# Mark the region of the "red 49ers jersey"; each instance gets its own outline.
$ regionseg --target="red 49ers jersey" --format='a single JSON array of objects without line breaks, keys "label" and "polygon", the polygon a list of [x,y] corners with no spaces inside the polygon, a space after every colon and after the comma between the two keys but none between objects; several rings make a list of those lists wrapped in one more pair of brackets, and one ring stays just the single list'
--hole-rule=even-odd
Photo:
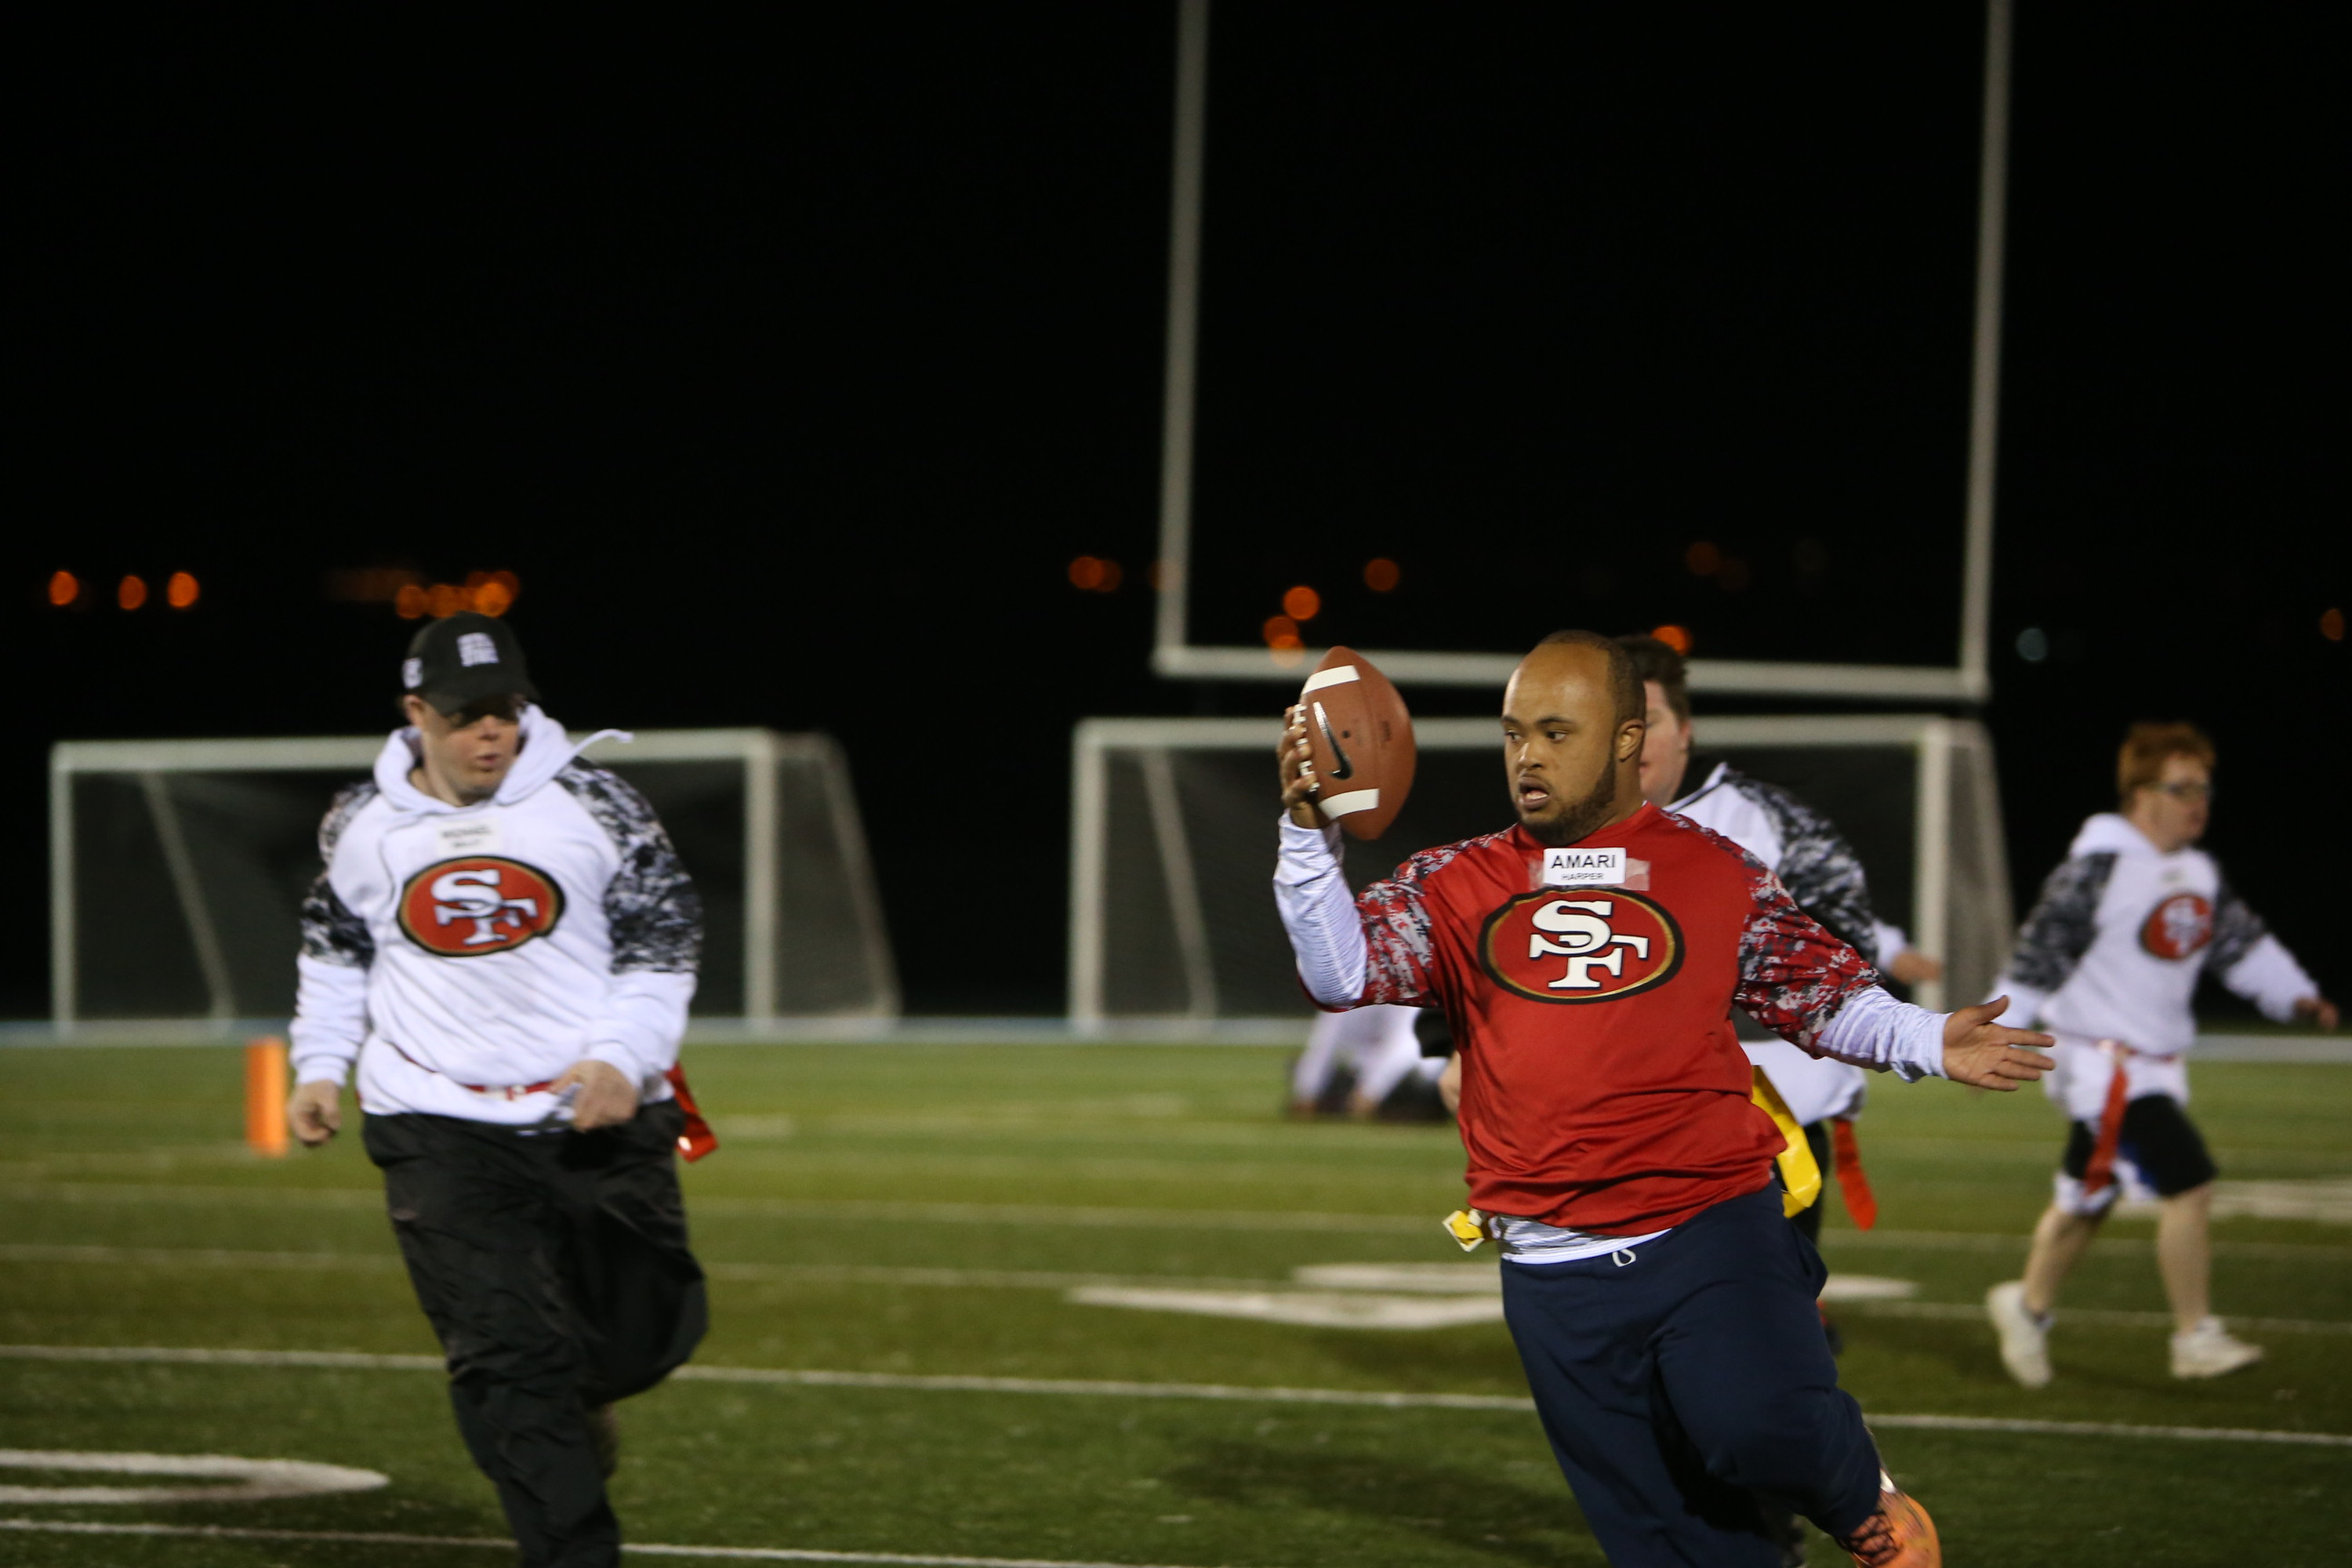
[{"label": "red 49ers jersey", "polygon": [[1621,851],[1620,879],[1604,886],[1547,882],[1547,849],[1519,828],[1421,853],[1358,898],[1369,952],[1364,1003],[1436,1003],[1447,1012],[1464,1069],[1461,1122],[1473,1205],[1604,1235],[1654,1232],[1762,1185],[1782,1141],[1769,1117],[1750,1102],[1750,1068],[1729,1019],[1734,1005],[1800,1046],[1811,1047],[1840,1005],[1878,978],[1860,956],[1801,912],[1766,868],[1728,839],[1649,805],[1556,858],[1569,862],[1555,877],[1578,878],[1587,851]]}]

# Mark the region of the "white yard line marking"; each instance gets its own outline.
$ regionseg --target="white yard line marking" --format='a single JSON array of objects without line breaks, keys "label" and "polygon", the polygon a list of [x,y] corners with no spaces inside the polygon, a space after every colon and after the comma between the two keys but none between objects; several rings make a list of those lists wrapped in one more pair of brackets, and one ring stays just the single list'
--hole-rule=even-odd
[{"label": "white yard line marking", "polygon": [[[1956,1321],[1987,1321],[1984,1307],[1972,1304],[1882,1300],[1853,1302],[1858,1313]],[[2169,1313],[2119,1310],[2059,1308],[2057,1321],[2133,1328],[2171,1329],[2173,1321]],[[2231,1314],[2224,1320],[2230,1326],[2264,1332],[2336,1335],[2352,1334],[2352,1321],[2256,1318]]]},{"label": "white yard line marking", "polygon": [[[688,1206],[696,1215],[812,1220],[877,1219],[957,1225],[1370,1234],[1422,1236],[1434,1222],[1423,1216],[1250,1210],[1217,1210],[867,1201],[828,1202],[689,1195]],[[376,1189],[218,1186],[195,1187],[157,1183],[42,1183],[0,1184],[0,1194],[10,1201],[279,1208],[302,1206],[382,1211],[383,1194]]]},{"label": "white yard line marking", "polygon": [[[1887,1230],[1861,1231],[1828,1226],[1821,1236],[1824,1247],[1847,1247],[1994,1253],[2024,1253],[2032,1237],[2026,1232],[1991,1233]],[[2318,1244],[2237,1241],[2217,1238],[2210,1244],[2215,1256],[2274,1261],[2305,1262],[2352,1259],[2352,1247]],[[2150,1237],[2107,1235],[2094,1242],[2095,1250],[2153,1255],[2154,1242]]]},{"label": "white yard line marking", "polygon": [[85,1505],[131,1505],[202,1502],[236,1502],[375,1489],[390,1485],[390,1478],[378,1472],[304,1461],[206,1455],[163,1455],[148,1453],[0,1449],[0,1469],[208,1479],[230,1484],[170,1487],[33,1487],[0,1484],[0,1502]]},{"label": "white yard line marking", "polygon": [[1873,1415],[1864,1417],[1871,1427],[2013,1434],[2042,1434],[2072,1437],[2095,1436],[2223,1441],[2305,1446],[2352,1447],[2352,1436],[2261,1429],[2217,1428],[1932,1415]]},{"label": "white yard line marking", "polygon": [[197,1248],[141,1247],[92,1245],[37,1244],[0,1244],[0,1261],[20,1263],[106,1264],[195,1268],[229,1268],[244,1270],[397,1270],[403,1266],[397,1254],[368,1254]]},{"label": "white yard line marking", "polygon": [[[1261,1320],[1318,1327],[1426,1328],[1494,1320],[1496,1312],[1374,1307],[1368,1294],[1359,1310],[1334,1295],[1308,1295],[1276,1280],[1183,1276],[1133,1276],[1035,1270],[996,1270],[864,1265],[717,1263],[705,1265],[711,1279],[739,1282],[861,1283],[920,1288],[1067,1290],[1077,1304],[1139,1308]],[[253,1270],[394,1272],[403,1267],[397,1255],[0,1243],[0,1262],[233,1268]],[[1969,1303],[1910,1302],[1882,1299],[1911,1282],[1832,1273],[1823,1299],[1880,1314],[1963,1321],[1980,1320],[1983,1309]],[[2352,1335],[2352,1321],[2231,1316],[2227,1321],[2250,1330],[2273,1333]],[[2139,1329],[2170,1325],[2169,1316],[2159,1312],[2063,1308],[2063,1320]],[[1385,1266],[1318,1265],[1295,1271],[1302,1286],[1375,1278]],[[1494,1289],[1493,1275],[1460,1265],[1433,1265],[1433,1269],[1481,1274],[1481,1289]],[[1469,1283],[1447,1281],[1454,1292]]]},{"label": "white yard line marking", "polygon": [[1358,1291],[1297,1291],[1276,1289],[1213,1289],[1157,1287],[1091,1286],[1071,1290],[1066,1299],[1074,1304],[1257,1321],[1301,1326],[1347,1330],[1412,1331],[1502,1321],[1503,1308],[1499,1289],[1490,1280],[1488,1292],[1478,1295],[1402,1294]]},{"label": "white yard line marking", "polygon": [[[1443,1409],[1532,1414],[1533,1401],[1522,1396],[1112,1381],[888,1373],[688,1364],[670,1375],[674,1381],[917,1391],[1318,1405],[1397,1409]],[[0,1360],[244,1365],[440,1372],[440,1357],[338,1352],[173,1348],[0,1345]],[[2288,1431],[2152,1426],[1956,1415],[1872,1414],[1872,1424],[1905,1428],[2255,1442],[2352,1448],[2352,1435]]]},{"label": "white yard line marking", "polygon": [[[688,1205],[698,1215],[793,1220],[876,1219],[971,1226],[1054,1226],[1081,1228],[1197,1229],[1423,1237],[1433,1223],[1426,1217],[1356,1214],[856,1201],[842,1203],[693,1195]],[[282,1208],[312,1207],[382,1212],[383,1197],[375,1188],[197,1186],[154,1183],[44,1182],[0,1184],[0,1197],[16,1203]],[[1864,1232],[1833,1226],[1823,1233],[1824,1245],[2002,1253],[2024,1251],[2029,1239],[2025,1232],[2001,1233],[1882,1230]],[[2352,1260],[2352,1246],[2215,1239],[2214,1255],[2286,1261]],[[2103,1250],[2153,1252],[2152,1239],[2106,1236],[2096,1244]]]},{"label": "white yard line marking", "polygon": [[[705,1263],[705,1271],[712,1279],[742,1282],[791,1281],[885,1284],[910,1287],[1069,1290],[1074,1289],[1175,1286],[1242,1290],[1281,1290],[1283,1280],[1035,1270],[970,1269],[874,1265]],[[396,1254],[257,1251],[214,1248],[174,1248],[54,1244],[0,1244],[0,1262],[234,1268],[241,1270],[320,1270],[399,1271],[404,1265]]]},{"label": "white yard line marking", "polygon": [[[480,1537],[446,1537],[383,1532],[311,1531],[267,1528],[58,1521],[0,1518],[0,1530],[63,1534],[322,1542],[360,1544],[488,1548],[512,1552],[516,1545],[511,1540]],[[911,1568],[1151,1568],[1155,1565],[1037,1559],[827,1551],[816,1549],[740,1547],[625,1542],[621,1552],[635,1555],[751,1561],[908,1565]]]}]

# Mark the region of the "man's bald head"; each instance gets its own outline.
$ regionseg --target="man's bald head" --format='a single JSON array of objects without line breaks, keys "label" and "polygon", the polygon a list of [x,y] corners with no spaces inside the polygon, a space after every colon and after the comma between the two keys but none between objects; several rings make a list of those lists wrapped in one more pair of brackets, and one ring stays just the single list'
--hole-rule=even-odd
[{"label": "man's bald head", "polygon": [[1598,650],[1608,663],[1605,679],[1616,706],[1614,717],[1617,721],[1643,718],[1646,707],[1640,668],[1629,651],[1618,640],[1587,630],[1560,630],[1544,637],[1529,658],[1549,647],[1581,647]]},{"label": "man's bald head", "polygon": [[1638,672],[1629,655],[1611,639],[1591,632],[1563,631],[1548,637],[1520,661],[1506,690],[1503,720],[1507,767],[1521,826],[1539,841],[1552,845],[1574,844],[1596,829],[1631,815],[1641,804],[1638,767],[1644,728],[1644,697]]}]

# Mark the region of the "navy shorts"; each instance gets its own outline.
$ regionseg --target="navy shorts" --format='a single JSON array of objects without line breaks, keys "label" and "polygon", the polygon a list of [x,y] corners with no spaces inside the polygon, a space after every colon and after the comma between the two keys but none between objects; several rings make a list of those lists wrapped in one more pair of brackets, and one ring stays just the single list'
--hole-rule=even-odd
[{"label": "navy shorts", "polygon": [[1826,1272],[1812,1245],[1785,1220],[1779,1182],[1709,1208],[1655,1241],[1607,1257],[1549,1265],[1501,1264],[1506,1315],[1554,1454],[1603,1551],[1617,1568],[1777,1568],[1780,1551],[1766,1534],[1759,1492],[1835,1535],[1853,1531],[1878,1508],[1880,1461],[1855,1400],[1840,1389],[1815,1303]]},{"label": "navy shorts", "polygon": [[[2219,1173],[2201,1135],[2179,1102],[2166,1094],[2140,1096],[2126,1102],[2117,1152],[2160,1196],[2173,1196],[2213,1181]],[[2073,1122],[2061,1164],[2065,1174],[2080,1181],[2085,1173],[2099,1130],[2094,1122]]]}]

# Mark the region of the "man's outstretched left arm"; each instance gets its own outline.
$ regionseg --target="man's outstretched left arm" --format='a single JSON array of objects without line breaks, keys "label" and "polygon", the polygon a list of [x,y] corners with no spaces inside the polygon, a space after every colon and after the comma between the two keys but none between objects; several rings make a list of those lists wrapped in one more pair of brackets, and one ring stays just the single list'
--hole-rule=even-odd
[{"label": "man's outstretched left arm", "polygon": [[1908,1082],[1931,1076],[2006,1091],[2035,1079],[2056,1064],[2036,1049],[2053,1044],[2048,1036],[1996,1024],[2006,998],[1942,1016],[1900,1001],[1877,985],[1875,973],[1854,952],[1802,912],[1769,872],[1750,860],[1752,910],[1740,946],[1741,975],[1735,1001],[1757,1021],[1812,1053],[1895,1073]]}]

